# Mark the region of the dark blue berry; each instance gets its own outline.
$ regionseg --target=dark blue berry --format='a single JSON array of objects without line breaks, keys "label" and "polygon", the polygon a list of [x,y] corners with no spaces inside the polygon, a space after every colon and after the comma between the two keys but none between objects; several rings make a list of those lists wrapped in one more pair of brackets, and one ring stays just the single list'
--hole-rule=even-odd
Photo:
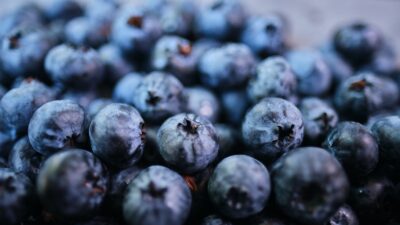
[{"label": "dark blue berry", "polygon": [[343,205],[338,209],[334,215],[330,218],[328,222],[323,225],[359,225],[359,222],[357,216],[350,206],[346,205]]},{"label": "dark blue berry", "polygon": [[81,6],[77,1],[73,0],[54,0],[44,5],[43,10],[44,8],[44,13],[46,18],[51,21],[58,20],[67,21],[75,17],[79,16],[83,14],[83,10]]},{"label": "dark blue berry", "polygon": [[219,163],[215,169],[208,183],[208,190],[209,196],[216,209],[229,218],[244,218],[255,214],[261,211],[265,207],[271,191],[269,172],[262,163],[251,157],[243,155],[235,155],[226,158]]},{"label": "dark blue berry", "polygon": [[162,125],[158,131],[157,138],[161,155],[166,162],[177,169],[179,171],[185,173],[192,173],[200,171],[206,168],[217,157],[219,148],[218,141],[214,126],[206,119],[194,114],[179,114],[166,120]]},{"label": "dark blue berry", "polygon": [[119,80],[115,86],[113,93],[113,100],[117,102],[133,105],[134,103],[133,101],[135,96],[135,92],[143,77],[141,74],[135,73],[130,73],[125,76]]},{"label": "dark blue berry", "polygon": [[106,81],[110,81],[113,83],[121,79],[126,75],[131,72],[134,71],[135,68],[130,61],[123,56],[122,53],[118,47],[112,44],[107,44],[102,46],[99,50],[99,54],[105,65],[105,77],[104,77]]},{"label": "dark blue berry", "polygon": [[77,104],[71,101],[65,100],[59,100],[57,101],[52,101],[45,104],[35,111],[29,124],[28,131],[29,140],[33,148],[38,152],[45,155],[49,155],[59,151],[65,148],[74,146],[78,138],[83,134],[85,115],[84,110]]},{"label": "dark blue berry", "polygon": [[242,125],[242,134],[244,142],[252,149],[247,150],[259,158],[267,163],[273,162],[283,154],[298,146],[302,143],[304,131],[304,126],[301,112],[291,103],[283,99],[277,98],[265,98],[248,111]]},{"label": "dark blue berry", "polygon": [[113,103],[104,108],[95,116],[90,125],[89,132],[90,139],[93,153],[108,164],[118,168],[122,168],[131,166],[137,162],[141,157],[143,153],[145,133],[144,132],[144,122],[138,111],[131,106],[125,104]]},{"label": "dark blue berry", "polygon": [[89,105],[86,107],[85,111],[88,122],[90,123],[97,114],[104,108],[109,105],[113,103],[113,101],[109,99],[102,98],[98,98],[98,99],[91,101]]},{"label": "dark blue berry", "polygon": [[320,224],[329,219],[344,202],[346,199],[349,188],[349,184],[345,172],[337,160],[324,149],[313,147],[306,147],[293,150],[278,160],[274,165],[272,171],[273,184],[275,199],[282,212],[288,216],[300,222],[307,224]]},{"label": "dark blue berry", "polygon": [[194,87],[186,89],[187,103],[187,111],[203,117],[214,123],[218,120],[219,116],[220,108],[220,104],[218,98],[210,91],[204,88],[200,87]]},{"label": "dark blue berry", "polygon": [[241,125],[242,122],[245,115],[251,104],[250,100],[248,98],[247,94],[245,90],[229,90],[231,91],[226,91],[222,93],[221,94],[220,99],[222,110],[222,116],[221,118],[226,122],[231,124],[235,126]]},{"label": "dark blue berry", "polygon": [[37,182],[37,191],[41,201],[45,209],[53,213],[57,216],[69,218],[75,218],[86,217],[98,210],[101,206],[107,190],[109,178],[106,170],[102,163],[91,153],[87,151],[78,149],[71,149],[71,150],[60,152],[47,159],[39,174]]},{"label": "dark blue berry", "polygon": [[68,22],[65,26],[65,38],[68,43],[79,46],[83,45],[84,46],[98,47],[103,44],[107,42],[109,35],[111,31],[111,24],[103,23],[103,21],[92,19],[85,17],[78,17]]},{"label": "dark blue berry", "polygon": [[123,210],[125,221],[128,225],[151,225],[155,224],[164,225],[183,225],[187,217],[188,217],[192,200],[190,190],[181,176],[168,168],[160,166],[151,166],[139,173],[139,174],[129,185],[124,198]]}]

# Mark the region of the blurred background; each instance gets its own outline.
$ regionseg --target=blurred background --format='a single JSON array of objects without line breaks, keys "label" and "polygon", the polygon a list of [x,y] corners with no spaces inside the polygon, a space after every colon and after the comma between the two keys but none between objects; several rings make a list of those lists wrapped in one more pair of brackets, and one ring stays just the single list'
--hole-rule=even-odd
[{"label": "blurred background", "polygon": [[[288,19],[290,23],[291,33],[291,40],[294,45],[309,46],[318,45],[328,38],[337,27],[355,20],[362,20],[377,26],[393,44],[398,52],[400,52],[400,41],[396,41],[400,36],[400,0],[242,0],[248,8],[251,13],[258,14],[262,14],[271,11],[283,13]],[[6,13],[19,5],[31,1],[29,0],[0,0],[0,13]],[[201,4],[209,2],[211,0],[193,0]],[[34,2],[42,3],[50,0],[30,0]],[[119,0],[122,1],[139,2],[147,0]],[[86,2],[89,0],[82,0],[81,2]]]}]

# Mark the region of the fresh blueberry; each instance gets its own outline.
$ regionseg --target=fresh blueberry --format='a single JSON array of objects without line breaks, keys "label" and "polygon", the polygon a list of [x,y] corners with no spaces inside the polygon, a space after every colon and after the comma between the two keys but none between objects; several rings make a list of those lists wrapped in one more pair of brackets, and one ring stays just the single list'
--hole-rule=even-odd
[{"label": "fresh blueberry", "polygon": [[143,78],[144,77],[140,74],[136,73],[129,73],[119,80],[115,86],[113,93],[113,100],[117,102],[133,105],[133,100],[135,95],[135,91],[141,82]]},{"label": "fresh blueberry", "polygon": [[199,68],[201,75],[201,79],[204,85],[213,88],[231,89],[240,86],[244,86],[249,78],[255,73],[256,61],[251,51],[247,46],[242,44],[229,43],[218,48],[208,50],[201,58],[199,64]]},{"label": "fresh blueberry", "polygon": [[343,205],[338,209],[334,215],[330,218],[328,222],[323,225],[359,225],[359,222],[357,216],[350,206],[346,205]]},{"label": "fresh blueberry", "polygon": [[3,115],[3,111],[1,107],[0,108],[0,159],[7,161],[9,153],[13,145],[14,141],[16,141],[17,136],[15,130],[16,129],[11,128],[5,120],[4,121],[5,117]]},{"label": "fresh blueberry", "polygon": [[141,157],[143,153],[145,137],[144,128],[144,122],[138,111],[131,106],[125,104],[113,103],[105,107],[95,116],[90,125],[89,134],[93,153],[108,164],[118,168],[123,168],[131,166],[137,162]]},{"label": "fresh blueberry", "polygon": [[46,4],[45,4],[43,8],[46,19],[51,21],[58,20],[67,21],[75,17],[77,17],[83,14],[83,10],[81,6],[77,1],[73,0],[54,0]]},{"label": "fresh blueberry", "polygon": [[220,108],[220,104],[218,98],[210,91],[204,88],[200,87],[195,87],[186,89],[187,101],[187,111],[203,117],[207,119],[213,123],[217,121],[219,117]]},{"label": "fresh blueberry", "polygon": [[262,163],[251,157],[243,155],[235,155],[226,158],[219,163],[215,169],[208,183],[208,190],[209,196],[216,209],[226,216],[233,219],[240,218],[244,218],[260,212],[265,207],[271,191],[269,172]]},{"label": "fresh blueberry", "polygon": [[231,222],[217,215],[211,215],[206,217],[202,220],[201,225],[234,225]]},{"label": "fresh blueberry", "polygon": [[113,103],[113,101],[109,99],[101,98],[97,98],[99,99],[94,100],[89,104],[85,110],[86,116],[88,121],[91,122],[98,113],[104,108],[109,105]]},{"label": "fresh blueberry", "polygon": [[339,121],[338,115],[334,108],[333,108],[328,104],[324,101],[318,98],[313,97],[309,97],[303,99],[300,104],[299,108],[303,116],[304,124],[304,142],[312,144],[320,144],[325,138],[330,130],[336,126]]},{"label": "fresh blueberry", "polygon": [[4,168],[0,168],[0,219],[2,224],[7,225],[11,225],[20,224],[26,220],[32,211],[35,206],[34,195],[34,188],[32,184],[29,179],[25,176],[21,174],[16,173],[9,169]]},{"label": "fresh blueberry", "polygon": [[192,200],[190,190],[181,176],[168,168],[160,166],[151,166],[139,173],[139,174],[129,185],[125,197],[123,207],[123,211],[126,223],[129,225],[151,225],[155,224],[162,225],[183,225],[189,213]]},{"label": "fresh blueberry", "polygon": [[87,109],[92,102],[96,100],[100,96],[96,92],[91,90],[85,91],[79,91],[75,90],[71,89],[73,90],[67,90],[61,97],[62,100],[67,100],[72,101],[80,105],[82,108]]},{"label": "fresh blueberry", "polygon": [[195,19],[195,29],[197,36],[210,38],[220,40],[234,40],[238,38],[246,22],[247,16],[243,6],[236,0],[215,0],[205,7],[199,9]]},{"label": "fresh blueberry", "polygon": [[364,122],[372,113],[376,113],[377,111],[393,107],[397,102],[399,98],[399,90],[395,83],[391,80],[368,73],[363,73],[358,75],[350,77],[342,83],[336,91],[334,102],[337,109],[345,118],[357,121]]},{"label": "fresh blueberry", "polygon": [[113,83],[121,79],[127,74],[135,70],[135,69],[134,65],[125,58],[122,54],[122,53],[118,47],[112,44],[107,44],[102,46],[99,50],[99,54],[105,65],[105,79],[106,81],[110,81]]},{"label": "fresh blueberry", "polygon": [[156,44],[153,52],[152,59],[152,67],[156,70],[162,70],[170,73],[176,76],[182,83],[187,84],[193,84],[196,79],[196,72],[199,55],[193,51],[193,47],[189,41],[183,38],[176,36],[163,36]]},{"label": "fresh blueberry", "polygon": [[339,28],[334,35],[333,41],[336,50],[354,65],[359,65],[370,61],[377,51],[381,46],[382,42],[382,37],[380,32],[374,27],[368,24],[361,22],[354,22],[356,23],[349,24]]},{"label": "fresh blueberry", "polygon": [[34,76],[38,76],[44,71],[43,64],[46,55],[56,43],[56,40],[51,36],[47,30],[43,29],[22,28],[18,28],[8,34],[2,41],[1,44],[0,57],[3,71],[12,77],[25,76],[23,77]]},{"label": "fresh blueberry", "polygon": [[160,72],[152,72],[143,78],[134,91],[133,100],[134,105],[145,119],[151,122],[161,122],[167,118],[183,111],[186,105],[186,98],[184,94],[184,87],[175,77],[169,74]]},{"label": "fresh blueberry", "polygon": [[45,155],[49,155],[59,151],[65,148],[74,146],[77,139],[82,135],[84,126],[85,114],[83,109],[77,104],[71,101],[65,100],[59,100],[55,101],[52,101],[45,104],[35,111],[29,124],[28,131],[29,140],[34,149],[41,154]]},{"label": "fresh blueberry", "polygon": [[231,91],[226,91],[222,93],[221,94],[220,99],[222,110],[222,116],[221,118],[226,122],[231,124],[235,126],[239,126],[242,122],[247,110],[251,105],[250,101],[245,90],[229,90]]},{"label": "fresh blueberry", "polygon": [[117,16],[113,24],[112,29],[112,39],[115,44],[125,53],[123,54],[134,56],[138,58],[142,58],[144,56],[148,56],[155,43],[162,34],[162,28],[160,22],[154,17],[145,13],[145,11],[135,6],[126,6]]},{"label": "fresh blueberry", "polygon": [[283,154],[297,147],[302,143],[304,132],[304,126],[301,112],[291,103],[283,99],[277,98],[265,98],[248,111],[243,122],[242,129],[242,135],[244,142],[252,149],[248,151],[268,164],[274,161]]},{"label": "fresh blueberry", "polygon": [[107,190],[109,178],[106,170],[100,161],[91,153],[87,151],[78,149],[71,149],[71,150],[60,152],[55,154],[45,161],[44,165],[40,170],[37,182],[37,191],[44,208],[53,213],[57,216],[69,218],[76,218],[85,217],[97,211],[101,206]]},{"label": "fresh blueberry", "polygon": [[286,56],[288,61],[292,68],[295,75],[296,75],[298,83],[298,90],[301,95],[316,96],[322,95],[326,93],[330,89],[332,82],[332,75],[327,64],[322,56],[319,51],[308,49],[303,49],[301,50],[295,50],[288,52]]},{"label": "fresh blueberry", "polygon": [[164,160],[179,171],[185,173],[192,173],[200,171],[206,168],[218,156],[218,138],[214,126],[205,118],[192,114],[178,114],[166,120],[162,125],[158,131],[157,138],[160,152]]},{"label": "fresh blueberry", "polygon": [[378,162],[379,156],[378,145],[372,133],[363,125],[355,122],[341,122],[329,133],[323,145],[330,153],[335,156],[342,165],[350,177],[357,178],[365,176],[372,172],[375,168]]},{"label": "fresh blueberry", "polygon": [[266,97],[278,97],[286,99],[295,94],[297,86],[296,76],[293,73],[290,66],[284,58],[280,57],[271,57],[261,62],[258,66],[256,74],[250,81],[248,85],[247,90],[249,97],[253,102],[257,102]]},{"label": "fresh blueberry", "polygon": [[371,130],[378,143],[379,149],[379,156],[380,164],[389,172],[394,172],[396,175],[396,177],[400,177],[397,175],[400,170],[399,162],[400,158],[400,152],[398,148],[400,141],[400,116],[388,116],[377,120],[372,126]]},{"label": "fresh blueberry", "polygon": [[0,106],[3,110],[3,116],[7,124],[14,129],[19,133],[26,133],[28,126],[30,120],[33,114],[39,107],[48,102],[54,100],[55,94],[51,89],[42,83],[38,81],[34,80],[29,80],[25,85],[21,85],[20,87],[12,89],[6,93],[0,101]]},{"label": "fresh blueberry", "polygon": [[372,59],[369,63],[360,68],[360,70],[365,71],[371,71],[374,73],[382,75],[390,75],[394,73],[397,69],[397,56],[394,47],[390,45],[387,41],[385,41],[376,53]]},{"label": "fresh blueberry", "polygon": [[24,137],[17,141],[10,152],[8,165],[14,172],[21,173],[25,175],[35,182],[40,169],[45,159],[45,157],[34,150],[31,145],[28,138]]},{"label": "fresh blueberry", "polygon": [[344,202],[346,199],[349,188],[349,184],[344,170],[336,159],[324,149],[313,147],[306,147],[293,150],[278,160],[273,166],[272,173],[273,184],[275,199],[282,212],[288,216],[300,222],[307,224],[320,224],[329,219]]},{"label": "fresh blueberry", "polygon": [[[168,35],[178,35],[184,37],[189,37],[192,33],[193,24],[194,17],[193,13],[189,14],[184,14],[184,9],[180,8],[183,6],[168,5],[170,6],[163,7],[161,10],[160,20],[163,32],[164,33]],[[181,1],[184,2],[192,2],[190,1]]]},{"label": "fresh blueberry", "polygon": [[252,51],[257,55],[263,58],[274,55],[278,55],[282,54],[287,46],[287,35],[288,31],[287,25],[285,19],[281,15],[277,14],[272,14],[262,17],[255,17],[250,19],[247,23],[241,37],[241,41],[245,44],[249,46]]},{"label": "fresh blueberry", "polygon": [[73,19],[66,24],[65,29],[65,38],[68,43],[79,46],[85,46],[98,47],[103,44],[107,42],[109,35],[111,31],[111,24],[103,23],[103,21],[92,19],[85,17],[80,17]]},{"label": "fresh blueberry", "polygon": [[45,66],[46,70],[54,82],[60,83],[71,88],[86,89],[97,84],[102,81],[104,65],[97,51],[86,47],[76,47],[69,45],[63,44],[53,48],[46,57],[45,62]]}]

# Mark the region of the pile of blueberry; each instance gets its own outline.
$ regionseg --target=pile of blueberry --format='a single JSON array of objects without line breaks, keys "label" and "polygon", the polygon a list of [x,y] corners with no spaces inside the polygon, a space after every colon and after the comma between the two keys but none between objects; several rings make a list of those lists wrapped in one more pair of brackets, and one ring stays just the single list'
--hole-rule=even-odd
[{"label": "pile of blueberry", "polygon": [[45,5],[28,3],[3,16],[0,23],[0,225],[307,225],[400,225],[400,69],[393,48],[377,28],[363,22],[354,22],[338,28],[330,40],[314,48],[291,47],[288,35],[288,23],[282,15],[275,13],[253,16],[237,0],[214,0],[210,4],[198,6],[191,0],[147,0],[138,5],[110,0],[93,0],[81,2],[70,0],[55,0]]}]

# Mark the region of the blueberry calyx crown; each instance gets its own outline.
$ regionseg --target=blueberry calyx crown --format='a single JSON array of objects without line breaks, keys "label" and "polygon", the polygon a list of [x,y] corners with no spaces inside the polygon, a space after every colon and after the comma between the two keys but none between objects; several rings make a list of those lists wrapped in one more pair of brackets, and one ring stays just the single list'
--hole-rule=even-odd
[{"label": "blueberry calyx crown", "polygon": [[20,32],[18,32],[14,34],[9,37],[9,48],[11,49],[15,49],[19,47],[19,41],[22,36],[22,33]]},{"label": "blueberry calyx crown", "polygon": [[133,16],[131,17],[127,20],[127,24],[131,26],[137,27],[138,28],[142,28],[143,22],[143,17],[141,16]]},{"label": "blueberry calyx crown", "polygon": [[330,129],[332,127],[328,124],[330,124],[330,122],[333,118],[333,116],[329,116],[326,112],[323,112],[322,114],[314,119],[316,121],[321,121],[323,126],[322,128],[326,131]]},{"label": "blueberry calyx crown", "polygon": [[366,79],[363,79],[352,83],[349,88],[351,90],[359,92],[363,91],[365,88],[371,85]]},{"label": "blueberry calyx crown", "polygon": [[157,95],[156,94],[154,91],[148,91],[148,98],[146,100],[147,103],[154,106],[154,105],[158,104],[158,103],[161,99],[161,97]]},{"label": "blueberry calyx crown", "polygon": [[289,126],[280,126],[282,125],[277,126],[277,138],[274,142],[279,146],[283,146],[285,141],[293,139],[294,131],[295,126],[293,124]]},{"label": "blueberry calyx crown", "polygon": [[146,188],[141,190],[144,198],[149,199],[147,200],[158,199],[163,199],[165,194],[167,190],[167,188],[161,188],[156,186],[155,182],[151,181],[150,181]]},{"label": "blueberry calyx crown", "polygon": [[187,56],[191,54],[192,50],[192,46],[189,44],[178,44],[178,49],[180,54],[184,56]]},{"label": "blueberry calyx crown", "polygon": [[86,182],[84,183],[85,187],[92,189],[91,194],[94,195],[100,194],[105,192],[104,188],[97,184],[99,183],[100,177],[96,174],[92,173],[88,173],[86,176]]},{"label": "blueberry calyx crown", "polygon": [[195,134],[197,133],[197,129],[201,125],[196,122],[188,118],[185,118],[182,123],[179,123],[178,126],[179,127],[184,131],[190,134]]}]

